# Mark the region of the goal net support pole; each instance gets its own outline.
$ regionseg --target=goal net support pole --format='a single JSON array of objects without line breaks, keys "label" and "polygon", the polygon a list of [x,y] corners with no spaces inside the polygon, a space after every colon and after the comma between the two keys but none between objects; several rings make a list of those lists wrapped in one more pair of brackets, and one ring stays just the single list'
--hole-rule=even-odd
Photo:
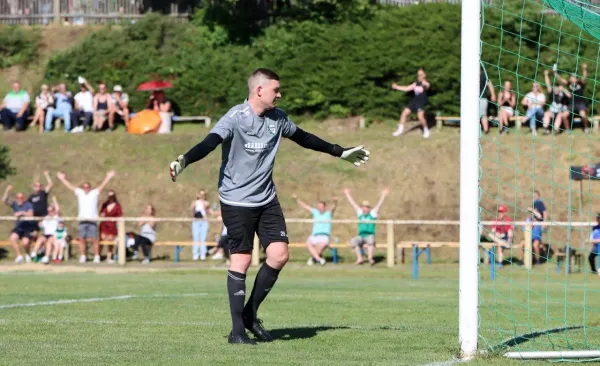
[{"label": "goal net support pole", "polygon": [[460,258],[459,273],[459,343],[462,357],[467,359],[475,356],[477,350],[478,330],[478,300],[479,222],[479,80],[480,58],[480,0],[462,0],[461,29],[461,106],[460,113],[461,119],[460,142],[460,241],[459,254]]}]

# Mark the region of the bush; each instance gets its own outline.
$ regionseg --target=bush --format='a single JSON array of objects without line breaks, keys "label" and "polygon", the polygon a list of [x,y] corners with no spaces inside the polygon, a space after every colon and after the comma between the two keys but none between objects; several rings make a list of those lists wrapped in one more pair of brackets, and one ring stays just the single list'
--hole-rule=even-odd
[{"label": "bush", "polygon": [[6,68],[17,64],[26,65],[33,61],[38,55],[38,51],[40,44],[40,35],[38,29],[27,29],[16,26],[0,26],[0,68]]}]

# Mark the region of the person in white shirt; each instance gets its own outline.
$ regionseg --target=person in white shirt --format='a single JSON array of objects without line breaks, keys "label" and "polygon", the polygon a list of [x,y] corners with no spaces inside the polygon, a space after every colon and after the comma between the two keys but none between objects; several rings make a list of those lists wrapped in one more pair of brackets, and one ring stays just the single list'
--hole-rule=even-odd
[{"label": "person in white shirt", "polygon": [[37,124],[39,124],[39,132],[42,133],[43,132],[44,124],[46,113],[48,109],[53,108],[54,100],[53,96],[49,91],[48,85],[44,84],[41,87],[41,91],[39,95],[35,98],[35,105],[36,107],[34,116],[32,121],[28,127],[33,127]]},{"label": "person in white shirt", "polygon": [[94,253],[94,263],[100,263],[98,232],[97,222],[98,216],[98,199],[101,192],[115,175],[115,172],[111,170],[106,175],[101,185],[92,190],[90,183],[86,182],[82,185],[82,188],[77,188],[70,183],[67,179],[65,173],[61,172],[57,173],[57,178],[70,190],[74,192],[78,200],[79,237],[80,259],[80,263],[86,263],[86,255],[87,239],[92,242]]},{"label": "person in white shirt", "polygon": [[54,236],[58,225],[60,207],[59,206],[56,197],[52,196],[53,204],[48,207],[48,214],[39,225],[43,231],[43,235],[39,235],[35,245],[31,253],[31,257],[35,262],[39,250],[44,243],[46,244],[44,256],[41,260],[42,263],[47,264],[49,263],[49,257],[53,243]]},{"label": "person in white shirt", "polygon": [[[71,131],[73,133],[77,133],[82,132],[86,129],[90,129],[92,125],[93,114],[94,110],[93,105],[94,91],[93,87],[82,77],[80,87],[80,92],[77,93],[74,98],[75,103],[75,107],[71,115],[71,120],[75,126]],[[83,124],[79,121],[83,118]]]},{"label": "person in white shirt", "polygon": [[128,104],[129,100],[128,94],[123,92],[123,88],[119,85],[113,86],[112,103],[109,113],[109,126],[114,126],[116,116],[117,116],[124,121],[126,127],[128,127],[130,118],[128,113],[130,113]]},{"label": "person in white shirt", "polygon": [[531,130],[534,136],[537,134],[536,129],[537,120],[543,123],[544,115],[544,107],[546,100],[546,96],[541,90],[539,85],[536,81],[532,87],[532,91],[526,94],[522,101],[522,105],[527,106],[528,108],[526,113],[526,117],[529,121]]}]

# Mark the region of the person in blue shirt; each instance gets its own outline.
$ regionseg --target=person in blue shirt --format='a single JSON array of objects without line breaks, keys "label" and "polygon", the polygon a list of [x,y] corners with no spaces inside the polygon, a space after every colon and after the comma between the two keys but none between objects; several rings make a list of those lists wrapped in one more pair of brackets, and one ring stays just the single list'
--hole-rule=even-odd
[{"label": "person in blue shirt", "polygon": [[596,264],[596,258],[600,250],[600,213],[596,215],[597,225],[593,227],[590,237],[590,241],[592,245],[592,249],[590,253],[588,258],[591,269],[593,273],[598,273],[600,276],[600,272],[598,272]]},{"label": "person in blue shirt", "polygon": [[[543,201],[542,201],[540,192],[536,189],[534,192],[534,198],[533,207],[528,207],[528,212],[532,213],[532,217],[535,221],[539,222],[548,221],[548,212]],[[532,226],[532,244],[535,255],[534,258],[534,263],[538,265],[541,261],[540,253],[540,249],[542,245],[542,240],[543,226]]]},{"label": "person in blue shirt", "polygon": [[12,246],[15,251],[16,255],[15,263],[21,263],[25,261],[30,262],[31,258],[26,254],[24,259],[17,241],[21,240],[26,253],[28,253],[31,240],[37,230],[37,221],[32,221],[22,220],[23,217],[33,217],[33,206],[30,202],[25,200],[24,194],[20,192],[16,194],[15,200],[9,203],[9,194],[12,189],[10,184],[5,191],[2,201],[13,209],[14,215],[17,219],[15,226],[11,233],[9,239]]},{"label": "person in blue shirt", "polygon": [[333,204],[331,209],[327,211],[327,203],[324,201],[319,201],[315,207],[312,207],[301,200],[294,193],[293,197],[300,206],[301,207],[310,212],[314,221],[312,232],[307,241],[307,246],[310,256],[307,262],[308,265],[313,265],[315,261],[321,265],[325,265],[326,261],[322,256],[323,251],[329,246],[331,233],[331,222],[334,213],[337,207],[338,197],[332,197]]}]

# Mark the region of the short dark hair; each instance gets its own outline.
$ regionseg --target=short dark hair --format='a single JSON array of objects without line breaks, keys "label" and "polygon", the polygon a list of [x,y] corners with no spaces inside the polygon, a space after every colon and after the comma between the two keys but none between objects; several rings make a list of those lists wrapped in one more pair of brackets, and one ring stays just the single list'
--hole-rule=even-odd
[{"label": "short dark hair", "polygon": [[533,192],[539,196],[541,196],[540,191],[538,190],[536,190]]},{"label": "short dark hair", "polygon": [[249,77],[262,76],[269,80],[275,80],[279,81],[280,79],[279,75],[275,72],[269,69],[265,68],[257,68]]}]

